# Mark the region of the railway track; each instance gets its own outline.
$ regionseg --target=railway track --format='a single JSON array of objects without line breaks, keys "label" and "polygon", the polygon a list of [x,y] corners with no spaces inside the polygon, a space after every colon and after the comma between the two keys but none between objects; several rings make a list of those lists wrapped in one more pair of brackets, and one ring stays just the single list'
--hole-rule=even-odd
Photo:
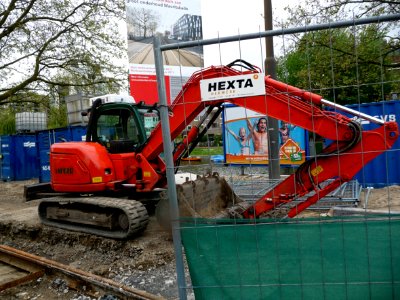
[{"label": "railway track", "polygon": [[[202,65],[204,59],[197,54],[190,51],[183,49],[176,49],[174,50],[170,50],[163,52],[163,63],[166,65],[173,65],[180,66],[178,65],[189,67],[194,67]],[[147,44],[138,52],[137,52],[130,57],[130,62],[137,64],[154,64],[153,49],[153,44]]]},{"label": "railway track", "polygon": [[180,49],[182,50],[169,50],[163,53],[164,60],[167,65],[180,65],[185,66],[194,67],[198,66],[202,64],[202,58],[201,58],[197,55],[189,51]]},{"label": "railway track", "polygon": [[147,44],[142,51],[137,54],[134,58],[135,63],[142,64],[148,63],[152,61],[154,61],[153,54],[153,45],[151,44]]},{"label": "railway track", "polygon": [[125,299],[160,300],[165,298],[148,293],[144,291],[132,288],[103,277],[93,274],[44,258],[4,245],[0,245],[0,292],[13,287],[17,287],[22,284],[35,280],[41,277],[60,277],[66,282],[68,287],[88,296],[97,297],[103,294],[111,294],[119,299]]}]

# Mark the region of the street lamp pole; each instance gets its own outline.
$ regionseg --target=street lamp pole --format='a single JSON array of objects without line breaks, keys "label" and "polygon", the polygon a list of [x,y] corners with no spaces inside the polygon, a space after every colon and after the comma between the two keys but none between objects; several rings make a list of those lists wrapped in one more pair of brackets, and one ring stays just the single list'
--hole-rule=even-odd
[{"label": "street lamp pole", "polygon": [[[268,157],[269,155],[269,163],[268,167],[269,171],[269,179],[280,179],[280,172],[279,139],[279,124],[278,120],[268,116],[268,126],[269,132],[268,136],[269,150]],[[274,37],[270,36],[265,38],[266,46],[266,52],[265,69],[267,74],[276,80],[276,63],[274,55],[273,38]],[[264,14],[265,30],[267,31],[273,29],[272,12],[272,5],[271,0],[264,0]]]}]

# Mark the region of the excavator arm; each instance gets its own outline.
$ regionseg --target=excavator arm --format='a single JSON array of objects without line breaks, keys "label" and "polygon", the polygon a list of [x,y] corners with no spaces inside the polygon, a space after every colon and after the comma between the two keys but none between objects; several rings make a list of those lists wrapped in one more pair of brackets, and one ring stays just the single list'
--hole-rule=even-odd
[{"label": "excavator arm", "polygon": [[[331,145],[325,148],[320,155],[307,161],[300,166],[295,173],[279,184],[241,214],[246,218],[255,218],[268,211],[305,195],[312,193],[305,201],[295,207],[289,212],[288,216],[293,217],[335,189],[343,183],[352,179],[355,174],[368,162],[391,147],[398,137],[398,126],[396,122],[383,122],[374,118],[369,117],[381,126],[375,130],[363,131],[358,123],[353,122],[350,118],[336,112],[323,110],[324,105],[333,106],[339,109],[347,109],[323,99],[320,95],[305,91],[272,79],[268,76],[264,77],[265,94],[253,96],[203,101],[200,86],[202,79],[229,78],[247,74],[262,75],[259,69],[244,62],[240,61],[227,66],[213,66],[195,73],[191,77],[185,85],[171,107],[169,121],[172,141],[182,133],[188,124],[206,108],[217,107],[226,102],[296,125],[332,141]],[[137,157],[143,175],[141,180],[136,180],[137,189],[146,191],[165,183],[165,166],[158,155],[163,151],[161,129],[160,124],[153,132]],[[198,135],[199,129],[194,127],[189,133],[183,144],[188,145],[194,141]],[[180,146],[173,157],[178,158],[184,147]],[[235,68],[239,64],[241,71]],[[350,112],[360,115],[355,110]]]}]

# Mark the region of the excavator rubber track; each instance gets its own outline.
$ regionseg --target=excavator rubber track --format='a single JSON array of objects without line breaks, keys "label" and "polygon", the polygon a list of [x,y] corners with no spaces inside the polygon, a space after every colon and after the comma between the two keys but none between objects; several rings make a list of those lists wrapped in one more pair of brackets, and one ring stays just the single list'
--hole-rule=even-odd
[{"label": "excavator rubber track", "polygon": [[38,207],[39,218],[43,224],[63,229],[87,233],[114,239],[128,239],[141,233],[146,229],[149,219],[147,211],[144,205],[140,201],[116,198],[102,197],[67,197],[63,198],[57,197],[43,199],[40,203]]}]

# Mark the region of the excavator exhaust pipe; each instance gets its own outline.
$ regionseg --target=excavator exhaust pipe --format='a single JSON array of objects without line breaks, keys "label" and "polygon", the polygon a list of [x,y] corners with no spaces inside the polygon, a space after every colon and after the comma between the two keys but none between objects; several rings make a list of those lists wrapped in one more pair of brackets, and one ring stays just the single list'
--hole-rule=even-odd
[{"label": "excavator exhaust pipe", "polygon": [[[240,203],[246,203],[238,197],[223,177],[221,177],[216,173],[212,173],[198,178],[194,180],[187,180],[186,182],[176,185],[179,210],[179,217],[185,217],[208,218],[229,218],[230,216],[226,213],[230,208],[235,207]],[[159,224],[166,230],[170,230],[171,226],[170,212],[167,194],[165,193],[157,205],[156,210],[156,217]]]}]

